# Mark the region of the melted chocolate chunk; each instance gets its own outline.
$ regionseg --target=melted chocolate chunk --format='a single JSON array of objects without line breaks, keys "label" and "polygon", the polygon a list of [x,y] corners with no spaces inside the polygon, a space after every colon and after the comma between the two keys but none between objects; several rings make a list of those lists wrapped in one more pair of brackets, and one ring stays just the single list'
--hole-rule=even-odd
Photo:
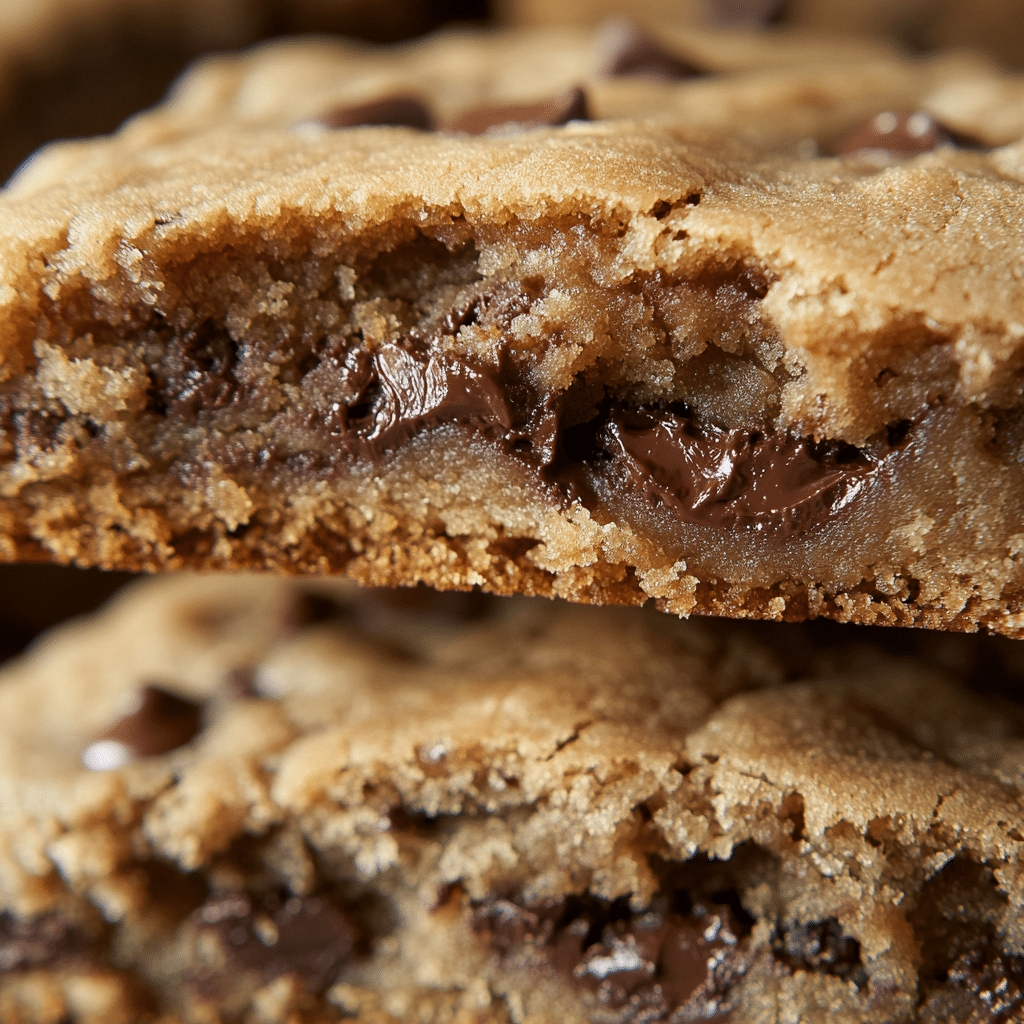
[{"label": "melted chocolate chunk", "polygon": [[914,156],[931,151],[943,144],[952,142],[952,136],[930,115],[922,111],[884,111],[858,126],[840,139],[833,148],[836,156],[850,156],[883,162]]},{"label": "melted chocolate chunk", "polygon": [[96,944],[79,926],[56,913],[49,913],[29,921],[21,921],[9,914],[0,914],[0,973],[37,969],[50,966],[88,960]]},{"label": "melted chocolate chunk", "polygon": [[523,906],[513,900],[496,898],[474,908],[473,929],[493,948],[504,955],[527,942],[545,951],[553,966],[575,986],[603,1006],[615,1011],[630,1010],[644,1020],[664,1019],[684,1008],[688,1018],[717,1019],[729,1012],[726,997],[731,984],[746,970],[746,960],[741,948],[741,930],[729,906],[690,902],[686,913],[660,905],[639,914],[630,912],[626,899],[609,902],[590,897],[571,897]]},{"label": "melted chocolate chunk", "polygon": [[703,75],[704,71],[692,63],[669,52],[639,26],[628,19],[617,19],[604,26],[601,41],[605,54],[600,64],[599,73],[605,77],[642,77],[679,80]]},{"label": "melted chocolate chunk", "polygon": [[509,105],[481,108],[462,115],[452,126],[453,130],[475,135],[482,134],[493,128],[504,127],[515,129],[527,129],[547,126],[556,127],[574,120],[586,120],[590,118],[586,95],[583,89],[577,86],[552,100],[530,105]]},{"label": "melted chocolate chunk", "polygon": [[82,760],[85,767],[95,770],[107,770],[121,766],[136,758],[153,756],[169,752],[190,742],[201,729],[201,709],[199,705],[159,686],[148,684],[140,687],[135,699],[134,707],[83,752]]},{"label": "melted chocolate chunk", "polygon": [[615,411],[599,437],[612,460],[611,475],[655,505],[668,506],[685,521],[721,527],[742,526],[784,534],[798,533],[833,516],[856,497],[880,463],[849,446],[822,445],[769,430],[726,430],[669,412],[632,411],[624,409]]},{"label": "melted chocolate chunk", "polygon": [[822,442],[778,432],[766,424],[754,430],[728,430],[694,420],[686,412],[660,408],[636,409],[608,402],[597,419],[568,428],[564,426],[570,394],[540,396],[506,355],[497,370],[459,361],[413,341],[389,343],[372,352],[360,349],[335,358],[337,393],[347,401],[333,403],[324,420],[336,457],[375,464],[427,428],[458,425],[502,445],[507,453],[530,466],[567,499],[593,505],[601,485],[641,496],[649,505],[668,508],[685,522],[727,528],[742,527],[783,536],[809,531],[839,513],[861,493],[888,456],[907,440],[902,436],[867,453],[837,442]]},{"label": "melted chocolate chunk", "polygon": [[259,898],[242,893],[211,897],[195,914],[194,919],[198,927],[217,936],[231,966],[238,970],[255,972],[267,980],[283,975],[298,974],[309,991],[318,992],[327,987],[352,955],[359,931],[346,914],[321,897],[278,897],[269,895]]},{"label": "melted chocolate chunk", "polygon": [[394,94],[368,102],[335,108],[318,116],[314,123],[330,129],[341,129],[366,126],[397,127],[407,127],[423,131],[432,131],[435,126],[433,115],[424,102],[415,96],[403,94]]},{"label": "melted chocolate chunk", "polygon": [[424,429],[449,424],[474,428],[496,437],[513,433],[517,419],[499,375],[466,362],[457,364],[444,355],[411,343],[385,345],[371,353],[361,349],[350,353],[339,367],[340,390],[355,396],[348,404],[333,403],[326,422],[332,440],[352,457],[374,462],[397,450]]},{"label": "melted chocolate chunk", "polygon": [[179,341],[170,347],[167,360],[172,378],[169,388],[173,395],[169,410],[176,415],[188,419],[195,418],[201,410],[219,409],[231,403],[237,394],[237,381],[234,373],[237,362],[237,347],[226,331],[208,321],[190,331]]},{"label": "melted chocolate chunk", "polygon": [[585,951],[572,974],[581,986],[595,993],[599,1002],[616,1009],[628,1006],[651,1008],[665,1015],[682,1006],[699,1011],[701,1019],[712,1019],[728,1010],[724,997],[730,985],[743,971],[743,961],[737,954],[738,938],[729,908],[710,909],[698,907],[691,918],[675,914],[646,914],[627,922],[617,922],[606,928],[601,940]]},{"label": "melted chocolate chunk", "polygon": [[1018,956],[1010,957],[988,951],[988,955],[979,950],[973,950],[958,958],[950,968],[948,978],[951,983],[969,992],[989,1012],[991,1021],[1003,1021],[1024,1009],[1024,957]]}]

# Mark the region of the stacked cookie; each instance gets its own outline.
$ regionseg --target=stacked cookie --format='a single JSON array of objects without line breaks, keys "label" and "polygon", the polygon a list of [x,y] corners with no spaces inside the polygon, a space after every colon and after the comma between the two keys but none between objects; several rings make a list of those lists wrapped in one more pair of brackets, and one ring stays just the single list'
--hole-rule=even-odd
[{"label": "stacked cookie", "polygon": [[[1023,1015],[1021,716],[1015,705],[974,691],[994,650],[1014,675],[1017,649],[946,638],[871,646],[849,625],[822,631],[789,619],[1021,633],[1021,337],[1022,83],[969,56],[904,59],[879,46],[687,31],[654,37],[623,24],[592,33],[447,34],[386,55],[328,41],[280,44],[198,65],[163,103],[108,138],[42,150],[1,194],[0,549],[5,557],[152,570],[220,570],[209,577],[171,575],[128,592],[102,617],[65,630],[5,673],[0,751],[0,1006],[4,1020],[294,1021],[1013,1020]],[[779,621],[764,625],[675,618],[707,614]]]}]

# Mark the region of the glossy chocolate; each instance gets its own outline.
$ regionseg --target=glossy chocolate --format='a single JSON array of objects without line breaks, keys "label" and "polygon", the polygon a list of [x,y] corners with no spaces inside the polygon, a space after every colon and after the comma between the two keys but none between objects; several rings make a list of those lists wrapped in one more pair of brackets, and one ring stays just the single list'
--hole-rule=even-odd
[{"label": "glossy chocolate", "polygon": [[567,444],[563,427],[565,395],[539,397],[509,360],[493,371],[414,344],[395,342],[372,352],[358,350],[339,363],[339,390],[357,397],[347,405],[338,403],[326,419],[332,440],[352,459],[376,464],[425,429],[456,425],[499,443],[508,455],[529,465],[567,501],[579,500],[592,505],[601,486],[640,496],[648,505],[665,508],[684,522],[730,529],[738,527],[783,536],[810,531],[840,513],[861,494],[894,448],[871,455],[838,443],[815,444],[809,439],[778,432],[766,424],[750,430],[729,430],[697,422],[678,411],[611,404],[583,433],[590,433],[585,444]]},{"label": "glossy chocolate", "polygon": [[572,974],[580,986],[593,992],[601,1003],[617,1009],[635,1003],[673,1010],[679,1006],[699,1007],[702,1019],[712,1019],[727,1009],[723,1004],[723,997],[729,985],[742,971],[735,926],[728,908],[702,909],[703,913],[692,916],[651,913],[626,921],[616,922],[607,928],[599,941],[585,950]]},{"label": "glossy chocolate", "polygon": [[362,349],[350,353],[338,366],[339,391],[356,396],[354,402],[332,404],[325,423],[331,438],[355,458],[377,463],[387,454],[395,452],[423,430],[443,425],[456,425],[480,430],[495,436],[507,436],[517,422],[504,389],[494,373],[467,363],[457,362],[420,344],[395,342],[380,347],[372,353]]},{"label": "glossy chocolate", "polygon": [[574,120],[589,120],[590,116],[586,95],[583,89],[578,86],[551,100],[533,104],[519,104],[480,108],[463,114],[452,126],[453,130],[473,135],[481,134],[495,128],[526,129],[549,126],[554,127],[563,125]]},{"label": "glossy chocolate", "polygon": [[837,446],[815,446],[810,440],[779,434],[767,428],[756,430],[726,430],[665,411],[650,412],[616,410],[600,437],[612,460],[612,475],[652,504],[668,507],[684,521],[725,528],[739,526],[785,534],[803,532],[837,514],[857,496],[880,464],[855,449]]},{"label": "glossy chocolate", "polygon": [[939,145],[952,142],[952,137],[932,116],[922,111],[884,111],[857,126],[841,138],[834,146],[835,155],[881,160],[893,160],[914,156],[934,150]]},{"label": "glossy chocolate", "polygon": [[334,108],[318,116],[313,122],[329,129],[340,129],[365,126],[407,127],[423,131],[433,130],[435,126],[433,115],[425,103],[417,97],[404,94],[393,94],[363,103]]}]

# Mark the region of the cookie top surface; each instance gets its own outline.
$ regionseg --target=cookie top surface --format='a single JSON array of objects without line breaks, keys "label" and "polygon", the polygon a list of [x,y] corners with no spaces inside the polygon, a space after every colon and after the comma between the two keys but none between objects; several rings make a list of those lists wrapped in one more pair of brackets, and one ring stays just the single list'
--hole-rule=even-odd
[{"label": "cookie top surface", "polygon": [[[742,624],[682,622],[644,612],[412,591],[359,593],[339,585],[226,576],[169,578],[130,590],[109,610],[51,637],[4,672],[0,692],[0,850],[4,859],[0,947],[57,975],[111,966],[98,939],[74,960],[56,958],[48,935],[81,934],[98,906],[111,924],[117,964],[153,990],[164,1012],[198,1020],[212,998],[252,1000],[260,986],[296,971],[306,1006],[354,1005],[369,1015],[388,990],[429,1006],[440,991],[472,993],[480,981],[533,1002],[540,1019],[591,1020],[604,1004],[555,965],[547,938],[522,938],[566,899],[639,927],[668,891],[721,906],[731,889],[742,964],[705,990],[746,1020],[777,1004],[814,1016],[816,1000],[827,999],[840,1020],[910,1020],[918,1005],[962,1013],[985,1004],[970,970],[1017,978],[1021,793],[1024,768],[1020,706],[977,697],[962,685],[982,647],[950,641],[931,664],[890,655],[846,635],[754,630]],[[332,907],[334,936],[358,930],[320,976],[289,941],[276,960],[241,947],[232,989],[208,947],[217,921],[255,922],[224,900],[257,906],[283,887],[307,924]],[[0,984],[0,999],[24,980],[17,971]],[[277,928],[285,911],[266,903]]]}]

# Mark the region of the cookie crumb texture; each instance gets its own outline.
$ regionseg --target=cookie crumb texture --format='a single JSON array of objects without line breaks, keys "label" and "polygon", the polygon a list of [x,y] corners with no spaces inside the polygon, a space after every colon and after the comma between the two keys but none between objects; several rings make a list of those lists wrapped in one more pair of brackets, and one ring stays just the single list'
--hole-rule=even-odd
[{"label": "cookie crumb texture", "polygon": [[[648,77],[588,78],[585,90],[542,74],[545,96],[515,96],[489,67],[532,66],[518,38],[440,39],[396,56],[368,94],[367,58],[325,45],[288,46],[201,66],[166,104],[110,139],[55,147],[36,157],[0,198],[3,281],[0,285],[0,556],[127,568],[281,569],[296,574],[344,573],[366,584],[411,584],[562,596],[581,602],[638,604],[651,599],[665,610],[786,619],[829,616],[848,621],[1021,632],[1021,603],[1020,258],[1021,162],[1016,140],[1014,82],[966,65],[873,59],[838,67],[819,93],[820,55],[801,67],[731,69],[674,81]],[[849,142],[864,112],[930,105],[958,134],[935,131]],[[991,139],[967,138],[948,97],[967,79],[985,110]],[[397,98],[440,130],[349,126],[353,109],[390,120]],[[566,67],[583,75],[583,43],[536,36],[541,57],[563,46]],[[303,93],[298,67],[347,88]],[[456,43],[467,54],[455,82],[438,80]],[[930,114],[889,114],[894,123],[934,125]],[[472,121],[487,125],[477,137],[451,128]],[[532,129],[507,120],[530,109]]]},{"label": "cookie crumb texture", "polygon": [[[851,1021],[1016,1021],[1024,1012],[1021,851],[1024,716],[1016,703],[967,690],[968,666],[951,654],[931,667],[840,638],[839,647],[806,642],[805,627],[682,621],[651,612],[421,591],[371,592],[268,578],[179,577],[139,586],[98,617],[66,629],[5,670],[0,688],[0,1015],[6,1021],[192,1024],[357,1021]],[[138,699],[154,687],[201,712],[201,728],[150,754],[161,725],[154,701],[142,716]],[[83,767],[83,753],[129,721],[134,731],[125,756],[111,771]]]}]

